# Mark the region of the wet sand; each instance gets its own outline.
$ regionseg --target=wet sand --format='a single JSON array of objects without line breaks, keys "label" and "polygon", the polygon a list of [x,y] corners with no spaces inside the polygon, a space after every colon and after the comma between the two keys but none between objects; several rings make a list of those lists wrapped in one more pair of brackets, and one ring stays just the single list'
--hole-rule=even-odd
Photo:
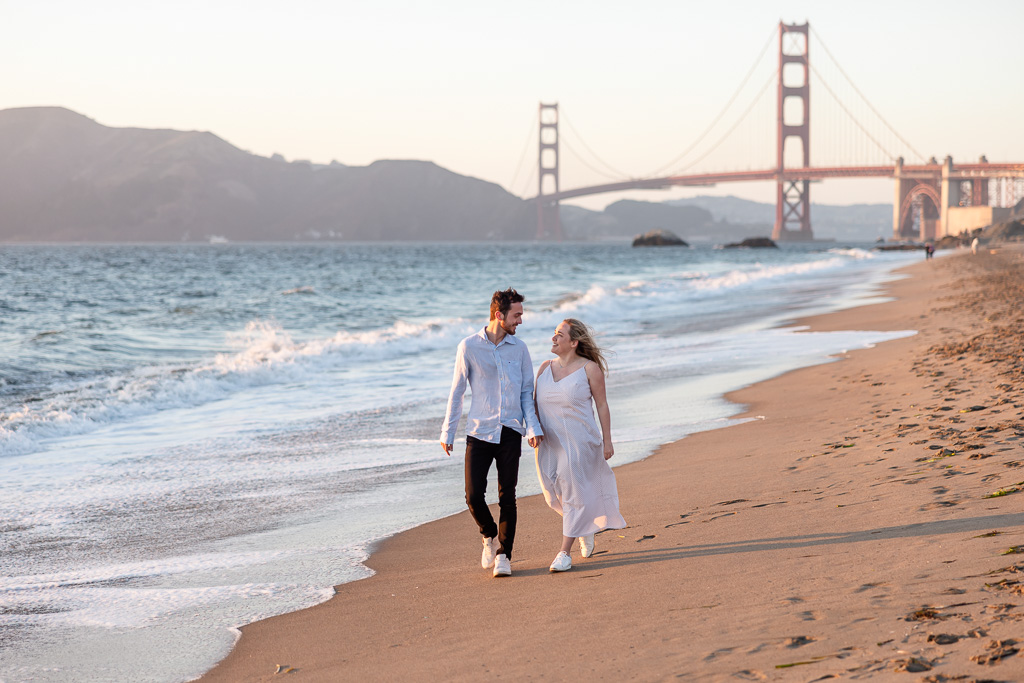
[{"label": "wet sand", "polygon": [[[551,575],[547,569],[560,544],[560,519],[536,496],[521,500],[513,578],[495,579],[479,567],[479,537],[467,512],[424,525],[385,541],[368,561],[376,576],[338,587],[336,597],[322,605],[248,625],[233,652],[201,680],[572,680],[816,680],[878,678],[917,680],[1024,680],[1024,512],[1024,390],[1024,250],[1001,248],[974,256],[963,252],[914,265],[889,290],[896,300],[799,321],[816,330],[918,330],[916,335],[841,356],[835,363],[802,369],[730,394],[752,420],[736,426],[697,434],[659,449],[653,457],[616,469],[626,529],[597,535],[597,554],[584,561],[574,548],[572,571]],[[531,460],[524,456],[521,477],[535,477]]]}]

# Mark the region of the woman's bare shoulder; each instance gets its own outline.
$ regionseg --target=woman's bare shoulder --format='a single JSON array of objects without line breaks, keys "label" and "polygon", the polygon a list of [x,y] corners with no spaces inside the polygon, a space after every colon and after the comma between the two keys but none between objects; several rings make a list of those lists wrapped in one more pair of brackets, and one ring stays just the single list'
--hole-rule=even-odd
[{"label": "woman's bare shoulder", "polygon": [[589,382],[593,387],[596,382],[603,385],[605,377],[603,372],[599,363],[588,360],[587,364],[585,365],[584,370]]}]

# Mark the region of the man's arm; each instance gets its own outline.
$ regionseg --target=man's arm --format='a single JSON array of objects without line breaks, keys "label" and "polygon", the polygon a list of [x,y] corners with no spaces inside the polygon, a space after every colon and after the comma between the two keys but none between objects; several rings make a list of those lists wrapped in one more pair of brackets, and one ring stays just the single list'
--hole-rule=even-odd
[{"label": "man's arm", "polygon": [[450,455],[452,450],[456,433],[461,416],[463,399],[468,380],[468,365],[466,361],[465,343],[460,343],[457,350],[452,383],[448,400],[445,419],[442,426],[440,440],[445,453]]},{"label": "man's arm", "polygon": [[528,350],[523,343],[523,357],[521,365],[522,380],[521,391],[521,408],[526,424],[528,441],[531,447],[536,447],[543,439],[543,430],[540,424],[535,407],[534,398],[534,385],[532,360]]}]

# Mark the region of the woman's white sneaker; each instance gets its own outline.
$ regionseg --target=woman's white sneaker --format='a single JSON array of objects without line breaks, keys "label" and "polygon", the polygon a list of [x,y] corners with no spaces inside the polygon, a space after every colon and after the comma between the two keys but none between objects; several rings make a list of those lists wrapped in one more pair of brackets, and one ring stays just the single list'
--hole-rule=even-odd
[{"label": "woman's white sneaker", "polygon": [[560,551],[552,563],[549,568],[549,572],[563,572],[571,569],[572,564],[570,556],[565,551]]},{"label": "woman's white sneaker", "polygon": [[588,558],[593,554],[595,546],[595,538],[594,533],[583,537],[578,537],[582,558]]}]

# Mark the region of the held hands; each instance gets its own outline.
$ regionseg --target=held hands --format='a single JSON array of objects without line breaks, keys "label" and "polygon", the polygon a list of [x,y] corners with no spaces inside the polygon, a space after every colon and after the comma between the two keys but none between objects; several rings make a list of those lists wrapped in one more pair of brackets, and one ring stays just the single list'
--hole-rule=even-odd
[{"label": "held hands", "polygon": [[614,454],[614,449],[613,445],[609,440],[604,443],[604,459],[609,460]]},{"label": "held hands", "polygon": [[[528,441],[530,447],[537,448],[543,440],[543,435],[539,435],[534,437],[530,437]],[[453,450],[453,444],[449,444],[441,441],[441,445],[447,456],[450,457]]]}]

